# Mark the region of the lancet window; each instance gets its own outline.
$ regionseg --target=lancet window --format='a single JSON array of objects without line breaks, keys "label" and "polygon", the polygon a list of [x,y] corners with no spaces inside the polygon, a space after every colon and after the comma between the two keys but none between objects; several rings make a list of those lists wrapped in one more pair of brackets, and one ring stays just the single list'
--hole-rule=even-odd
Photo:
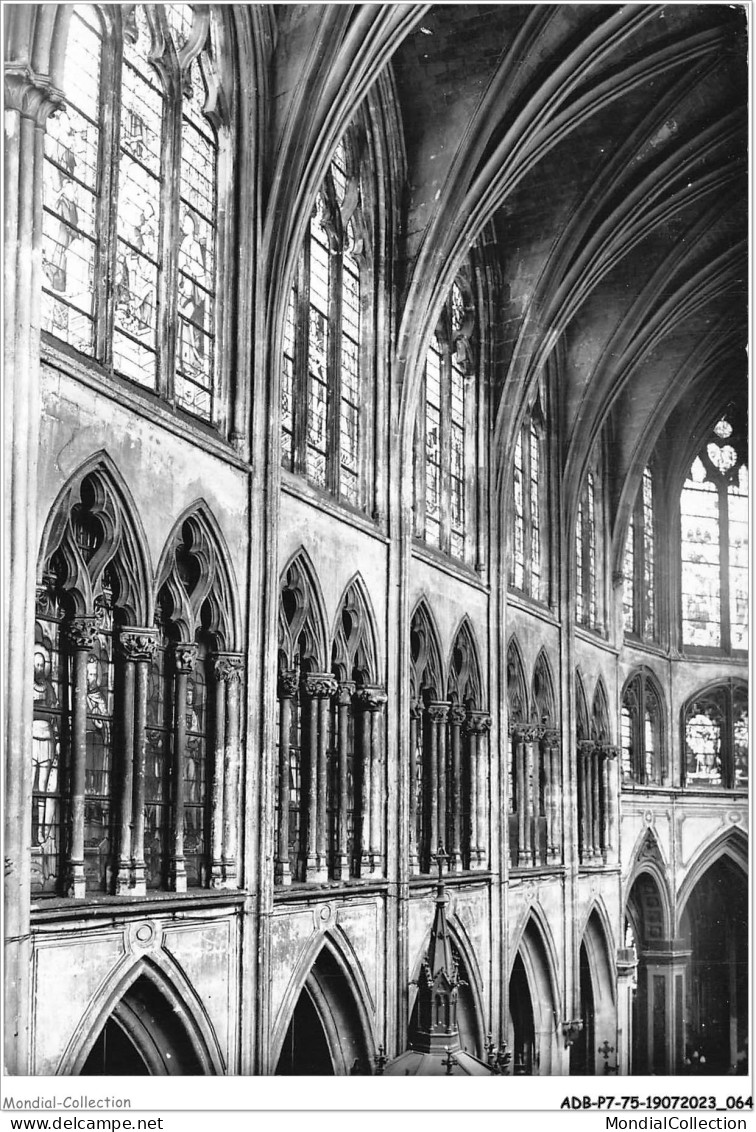
[{"label": "lancet window", "polygon": [[662,696],[655,681],[647,673],[639,672],[628,681],[623,692],[621,715],[621,772],[623,786],[630,784],[643,785],[647,784],[658,785],[662,783],[663,773],[663,717]]},{"label": "lancet window", "polygon": [[691,698],[683,712],[684,781],[687,787],[705,788],[747,789],[749,779],[748,756],[748,699],[746,686],[740,682],[729,681],[704,689]]},{"label": "lancet window", "polygon": [[599,587],[599,557],[601,550],[600,481],[596,469],[592,466],[587,472],[579,500],[576,530],[576,615],[577,623],[591,629],[599,629],[601,614]]},{"label": "lancet window", "polygon": [[646,640],[653,640],[657,637],[655,603],[655,499],[654,480],[651,470],[647,466],[643,473],[641,484],[630,519],[626,538],[623,569],[623,611],[624,633]]},{"label": "lancet window", "polygon": [[611,744],[608,703],[602,680],[598,681],[594,695],[589,727],[587,732],[586,704],[584,690],[578,676],[576,681],[578,701],[577,722],[578,831],[578,846],[581,865],[600,866],[606,863],[613,850],[611,842],[612,762],[617,756],[617,748]]},{"label": "lancet window", "polygon": [[[238,773],[238,687],[242,666],[241,655],[225,651],[230,634],[227,585],[220,583],[209,546],[194,560],[197,576],[179,617],[177,584],[163,588],[157,625],[149,623],[149,585],[142,554],[118,493],[106,472],[97,467],[74,482],[49,525],[37,599],[34,654],[34,717],[32,729],[32,892],[83,897],[88,893],[144,894],[148,886],[183,891],[189,886],[223,886],[236,883],[236,780]],[[196,519],[186,523],[183,538],[189,558],[198,551],[200,525]],[[211,663],[220,685],[209,708],[204,673]],[[200,655],[203,665],[188,691],[190,661]],[[203,640],[196,643],[200,613],[204,619]],[[194,600],[194,621],[186,620]]]},{"label": "lancet window", "polygon": [[515,446],[511,513],[509,586],[539,601],[546,601],[548,596],[547,458],[545,428],[539,401],[528,414],[518,434]]},{"label": "lancet window", "polygon": [[485,867],[488,859],[487,809],[488,787],[487,735],[490,728],[490,715],[481,706],[482,696],[478,660],[470,628],[465,624],[459,630],[453,647],[448,679],[444,685],[440,654],[429,610],[422,604],[415,612],[411,626],[411,705],[410,728],[410,863],[413,872],[429,873],[439,845],[449,854],[449,869],[455,871]]},{"label": "lancet window", "polygon": [[453,286],[443,307],[426,355],[415,430],[414,474],[415,512],[415,535],[427,544],[462,562],[474,564],[475,501],[477,462],[475,433],[477,418],[475,359],[473,344],[475,318],[472,292],[461,275]]},{"label": "lancet window", "polygon": [[509,804],[508,823],[510,860],[513,867],[524,868],[558,863],[562,858],[561,767],[558,719],[551,668],[544,652],[540,653],[534,666],[531,690],[527,696],[522,660],[517,643],[511,640],[507,656],[507,692],[509,723]]},{"label": "lancet window", "polygon": [[117,6],[75,5],[71,18],[64,67],[65,107],[49,119],[45,140],[42,329],[110,370],[153,392],[199,419],[212,422],[216,418],[218,265],[220,229],[220,158],[229,136],[215,61],[215,30],[208,6],[184,4],[139,4]]},{"label": "lancet window", "polygon": [[281,388],[281,453],[284,466],[351,505],[364,510],[368,504],[370,450],[372,410],[365,324],[372,258],[362,172],[360,131],[353,125],[337,147],[315,203],[290,296],[285,323]]},{"label": "lancet window", "polygon": [[692,464],[680,496],[681,544],[682,642],[685,649],[710,649],[727,653],[748,648],[748,497],[747,438],[725,415],[714,426]]}]

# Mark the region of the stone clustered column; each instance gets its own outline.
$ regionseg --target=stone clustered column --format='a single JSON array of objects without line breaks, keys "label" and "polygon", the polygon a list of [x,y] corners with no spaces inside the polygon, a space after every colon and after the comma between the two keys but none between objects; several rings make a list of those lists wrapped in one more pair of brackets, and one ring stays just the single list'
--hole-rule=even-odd
[{"label": "stone clustered column", "polygon": [[123,747],[121,755],[124,772],[120,802],[120,826],[121,834],[115,892],[135,895],[146,895],[146,869],[144,856],[146,731],[149,666],[157,652],[157,635],[154,629],[129,627],[120,629],[118,645],[124,664],[122,706],[123,728]]},{"label": "stone clustered column", "polygon": [[[511,863],[517,868],[560,863],[562,858],[561,835],[561,778],[558,739],[558,731],[545,726],[514,725],[510,730],[514,802],[517,830],[517,860]],[[545,853],[541,844],[539,820],[545,823]]]}]

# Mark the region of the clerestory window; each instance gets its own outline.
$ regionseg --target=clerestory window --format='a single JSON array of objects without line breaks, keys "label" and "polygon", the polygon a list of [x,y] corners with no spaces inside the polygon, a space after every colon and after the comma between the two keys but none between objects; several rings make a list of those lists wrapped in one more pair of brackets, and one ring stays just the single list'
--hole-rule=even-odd
[{"label": "clerestory window", "polygon": [[204,421],[215,421],[218,353],[219,163],[229,135],[213,53],[214,25],[207,5],[175,4],[76,5],[71,16],[64,67],[65,107],[50,118],[45,136],[42,329],[106,368]]},{"label": "clerestory window", "polygon": [[371,426],[370,383],[366,381],[364,306],[369,260],[368,228],[365,215],[356,131],[349,131],[338,145],[315,203],[290,296],[285,325],[281,393],[281,458],[284,466],[349,504],[362,510],[367,509]]},{"label": "clerestory window", "polygon": [[737,434],[730,420],[726,416],[717,421],[694,460],[680,495],[682,642],[685,649],[716,650],[726,653],[747,649],[748,637],[748,476],[745,438]]},{"label": "clerestory window", "polygon": [[656,639],[657,633],[655,603],[655,503],[654,480],[651,470],[647,467],[643,473],[641,484],[629,523],[625,546],[623,574],[623,617],[625,634],[649,641]]}]

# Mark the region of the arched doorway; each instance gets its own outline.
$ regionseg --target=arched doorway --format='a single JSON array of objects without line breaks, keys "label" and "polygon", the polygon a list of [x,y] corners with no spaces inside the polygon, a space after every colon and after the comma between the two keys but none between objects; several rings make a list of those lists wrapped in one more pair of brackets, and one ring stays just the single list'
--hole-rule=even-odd
[{"label": "arched doorway", "polygon": [[705,1073],[724,1074],[732,1071],[745,1073],[747,1068],[748,1028],[748,897],[746,876],[728,856],[723,856],[708,868],[696,883],[687,900],[680,921],[680,934],[690,951],[684,1014],[685,1052],[686,1066],[694,1068],[705,1057]]},{"label": "arched doorway", "polygon": [[323,946],[302,988],[281,1046],[275,1070],[275,1075],[369,1075],[372,1071],[374,1048],[369,1034],[366,1014],[359,1006],[352,981],[328,946]]},{"label": "arched doorway", "polygon": [[663,893],[655,874],[644,870],[636,878],[628,895],[625,917],[625,937],[635,948],[638,956],[637,987],[633,995],[631,1009],[631,1074],[663,1074],[668,1072],[671,1025],[669,995],[672,989],[668,985],[674,971],[667,960],[674,954],[670,950],[668,918]]},{"label": "arched doorway", "polygon": [[148,977],[141,976],[124,994],[101,1029],[80,1071],[80,1075],[202,1075],[205,1070],[192,1040],[174,1007]]}]

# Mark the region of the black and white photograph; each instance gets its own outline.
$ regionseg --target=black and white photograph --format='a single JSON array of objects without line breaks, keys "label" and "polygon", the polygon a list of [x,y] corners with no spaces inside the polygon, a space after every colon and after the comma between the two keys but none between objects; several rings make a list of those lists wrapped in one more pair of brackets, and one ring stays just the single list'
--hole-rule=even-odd
[{"label": "black and white photograph", "polygon": [[[128,1098],[129,1077],[505,1077],[464,1094],[505,1110],[520,1078],[563,1078],[551,1099],[613,1094],[676,1094],[715,1092],[734,1118],[749,1115],[749,212],[749,5],[738,3],[3,4],[4,110],[4,1095],[32,1096]],[[363,1082],[367,1108],[396,1086]]]}]

